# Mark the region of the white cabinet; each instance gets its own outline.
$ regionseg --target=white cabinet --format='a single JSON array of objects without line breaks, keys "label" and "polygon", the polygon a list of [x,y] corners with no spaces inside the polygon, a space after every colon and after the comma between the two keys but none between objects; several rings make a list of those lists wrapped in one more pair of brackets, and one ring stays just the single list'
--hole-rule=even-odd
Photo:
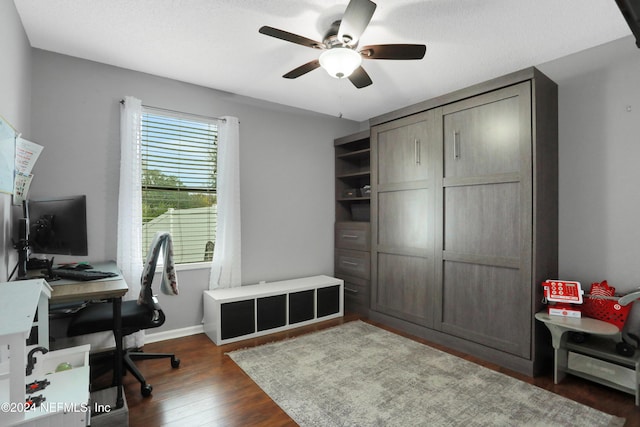
[{"label": "white cabinet", "polygon": [[[34,354],[36,361],[32,372],[26,376],[28,352],[38,346],[48,348],[48,300],[51,295],[51,288],[43,279],[0,283],[0,347],[4,348],[0,362],[0,403],[2,410],[0,417],[0,426],[88,426],[90,416],[89,397],[89,365],[88,361],[90,345],[43,353],[39,351]],[[27,347],[26,342],[34,325],[38,327],[38,344]],[[44,382],[44,389],[27,390],[28,386],[37,382]],[[41,402],[27,410],[24,406],[28,400]],[[69,369],[56,373],[56,368],[62,363],[67,364]]]},{"label": "white cabinet", "polygon": [[208,291],[204,291],[204,329],[209,338],[218,345],[224,344],[276,332],[317,322],[343,316],[343,280],[327,276],[315,276],[304,278]]}]

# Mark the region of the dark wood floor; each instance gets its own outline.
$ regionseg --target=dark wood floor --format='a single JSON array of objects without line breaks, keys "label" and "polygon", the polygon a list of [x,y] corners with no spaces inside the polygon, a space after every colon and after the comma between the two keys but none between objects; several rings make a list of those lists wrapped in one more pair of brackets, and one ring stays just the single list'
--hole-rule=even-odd
[{"label": "dark wood floor", "polygon": [[[152,397],[142,398],[138,382],[129,374],[124,379],[126,397],[129,408],[129,425],[133,427],[142,426],[265,426],[296,426],[295,422],[283,412],[225,353],[236,349],[254,346],[333,326],[358,319],[357,315],[348,314],[344,318],[332,320],[294,330],[217,347],[203,334],[145,345],[145,352],[175,352],[181,360],[181,366],[177,369],[172,369],[168,360],[149,360],[136,363],[153,387]],[[634,404],[633,396],[571,376],[567,377],[561,384],[555,386],[551,375],[531,378],[503,369],[417,338],[400,333],[405,336],[475,362],[608,413],[627,419],[625,426],[640,426],[640,410]],[[398,331],[370,322],[391,331]]]}]

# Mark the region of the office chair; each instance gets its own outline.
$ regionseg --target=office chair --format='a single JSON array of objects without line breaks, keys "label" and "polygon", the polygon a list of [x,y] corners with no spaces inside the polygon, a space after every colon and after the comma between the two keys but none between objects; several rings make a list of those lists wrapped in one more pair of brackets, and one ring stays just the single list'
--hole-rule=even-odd
[{"label": "office chair", "polygon": [[[157,233],[151,245],[145,263],[141,281],[141,288],[138,300],[123,301],[121,310],[123,337],[139,331],[159,327],[165,322],[166,318],[164,313],[152,291],[152,284],[160,249],[164,247],[164,263],[161,290],[167,295],[178,295],[177,279],[173,262],[173,251],[170,233]],[[111,303],[96,303],[89,305],[78,312],[72,319],[68,326],[67,333],[69,337],[113,330],[113,308]],[[124,353],[124,368],[133,374],[141,384],[141,394],[145,397],[150,396],[153,389],[135,365],[134,360],[165,358],[171,358],[171,366],[175,368],[179,367],[180,361],[174,354],[166,353],[146,353],[127,349]]]}]

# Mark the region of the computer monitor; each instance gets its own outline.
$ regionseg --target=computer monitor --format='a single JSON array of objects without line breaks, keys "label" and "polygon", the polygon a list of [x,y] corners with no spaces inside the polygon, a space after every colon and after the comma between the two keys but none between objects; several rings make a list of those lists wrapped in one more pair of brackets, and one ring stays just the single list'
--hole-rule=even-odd
[{"label": "computer monitor", "polygon": [[28,244],[31,253],[50,255],[61,255],[84,256],[88,255],[86,208],[86,196],[82,195],[36,200],[28,200],[24,206],[24,215],[28,220],[29,227]]}]

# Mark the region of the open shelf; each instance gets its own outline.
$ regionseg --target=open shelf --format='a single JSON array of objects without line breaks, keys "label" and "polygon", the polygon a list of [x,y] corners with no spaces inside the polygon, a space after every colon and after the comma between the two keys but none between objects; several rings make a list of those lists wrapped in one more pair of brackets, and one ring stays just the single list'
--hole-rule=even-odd
[{"label": "open shelf", "polygon": [[336,211],[335,236],[335,256],[334,267],[336,276],[345,281],[345,306],[347,310],[368,315],[370,288],[370,253],[371,181],[371,154],[370,131],[369,130],[335,140],[335,207]]}]

